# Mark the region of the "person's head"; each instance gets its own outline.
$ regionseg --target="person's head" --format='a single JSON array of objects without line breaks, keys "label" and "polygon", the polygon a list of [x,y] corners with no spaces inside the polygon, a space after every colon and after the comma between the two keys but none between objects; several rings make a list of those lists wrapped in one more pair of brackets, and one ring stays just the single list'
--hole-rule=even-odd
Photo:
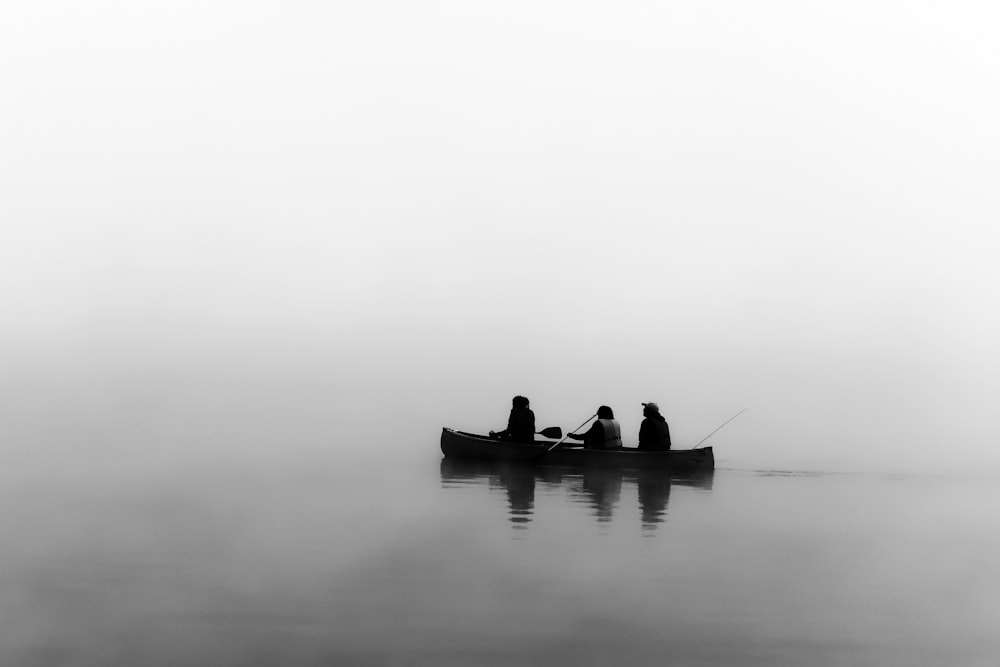
[{"label": "person's head", "polygon": [[612,408],[605,406],[601,406],[598,408],[597,415],[598,419],[614,419],[614,414]]},{"label": "person's head", "polygon": [[643,403],[643,415],[646,417],[652,416],[661,414],[660,413],[659,407],[656,403],[651,402],[647,403]]},{"label": "person's head", "polygon": [[515,396],[512,400],[512,406],[515,408],[529,408],[529,399],[523,396],[519,396]]}]

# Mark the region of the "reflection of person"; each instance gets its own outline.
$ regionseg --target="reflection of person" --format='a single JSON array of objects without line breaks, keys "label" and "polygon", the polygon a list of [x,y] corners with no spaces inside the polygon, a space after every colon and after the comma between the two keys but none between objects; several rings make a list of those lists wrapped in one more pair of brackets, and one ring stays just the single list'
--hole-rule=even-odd
[{"label": "reflection of person", "polygon": [[638,449],[646,451],[663,451],[670,450],[671,446],[669,427],[665,419],[661,414],[657,403],[643,403],[643,412],[644,418],[640,427]]},{"label": "reflection of person", "polygon": [[490,431],[490,437],[509,441],[530,443],[534,441],[535,427],[535,419],[533,411],[529,407],[529,400],[523,396],[515,396],[512,400],[512,407],[509,417],[507,429],[499,432]]},{"label": "reflection of person", "polygon": [[615,420],[612,409],[607,406],[601,406],[598,410],[597,415],[598,419],[593,424],[588,432],[582,435],[570,434],[566,437],[584,441],[584,447],[588,449],[620,449],[622,445],[620,424]]},{"label": "reflection of person", "polygon": [[612,520],[615,507],[619,504],[623,479],[622,470],[610,470],[598,468],[587,468],[584,473],[582,489],[590,502],[594,517],[600,522],[606,522]]},{"label": "reflection of person", "polygon": [[510,514],[509,518],[514,527],[523,527],[531,521],[534,506],[536,475],[535,469],[528,467],[514,467],[502,467],[499,474],[499,482],[507,491]]},{"label": "reflection of person", "polygon": [[653,528],[657,524],[662,523],[665,517],[671,489],[671,476],[663,475],[661,471],[649,470],[640,470],[637,475],[638,500],[643,528]]}]

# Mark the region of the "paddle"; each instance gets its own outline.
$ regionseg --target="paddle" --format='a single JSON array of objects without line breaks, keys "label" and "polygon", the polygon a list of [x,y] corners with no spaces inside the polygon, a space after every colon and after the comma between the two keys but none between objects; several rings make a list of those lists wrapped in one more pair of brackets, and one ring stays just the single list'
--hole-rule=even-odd
[{"label": "paddle", "polygon": [[540,454],[535,460],[536,462],[540,460],[549,453],[559,446],[571,435],[591,421],[591,420],[598,415],[595,413],[584,422],[574,429],[563,438]]}]

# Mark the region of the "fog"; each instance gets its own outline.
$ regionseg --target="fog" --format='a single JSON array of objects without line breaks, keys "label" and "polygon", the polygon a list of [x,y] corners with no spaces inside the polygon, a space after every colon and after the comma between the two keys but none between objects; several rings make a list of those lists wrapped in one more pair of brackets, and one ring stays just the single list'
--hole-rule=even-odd
[{"label": "fog", "polygon": [[711,439],[721,465],[997,468],[995,402],[1000,386],[997,238],[1000,96],[993,82],[1000,60],[995,34],[1000,11],[990,3],[780,2],[764,3],[503,3],[173,3],[161,7],[104,2],[18,5],[1,28],[0,175],[0,351],[5,447],[15,464],[73,451],[73,462],[239,453],[271,462],[306,451],[433,454],[442,425],[480,432],[503,426],[513,394],[529,395],[540,426],[571,428],[606,403],[617,411],[627,440],[635,441],[644,400],[661,403],[677,446],[691,446],[743,407],[747,412]]}]

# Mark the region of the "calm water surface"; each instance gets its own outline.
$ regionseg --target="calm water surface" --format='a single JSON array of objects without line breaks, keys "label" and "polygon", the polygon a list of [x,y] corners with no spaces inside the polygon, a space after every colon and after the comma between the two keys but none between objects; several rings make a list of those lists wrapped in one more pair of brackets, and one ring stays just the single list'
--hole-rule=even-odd
[{"label": "calm water surface", "polygon": [[3,541],[0,664],[29,666],[188,665],[515,665],[536,664],[777,665],[995,665],[1000,649],[1000,533],[997,528],[1000,487],[989,477],[917,476],[727,465],[723,456],[714,475],[698,479],[454,464],[439,457],[434,440],[402,458],[371,453],[346,463],[331,454],[244,461],[177,459],[173,463],[58,466],[40,461],[35,469],[4,472],[0,529]]}]

